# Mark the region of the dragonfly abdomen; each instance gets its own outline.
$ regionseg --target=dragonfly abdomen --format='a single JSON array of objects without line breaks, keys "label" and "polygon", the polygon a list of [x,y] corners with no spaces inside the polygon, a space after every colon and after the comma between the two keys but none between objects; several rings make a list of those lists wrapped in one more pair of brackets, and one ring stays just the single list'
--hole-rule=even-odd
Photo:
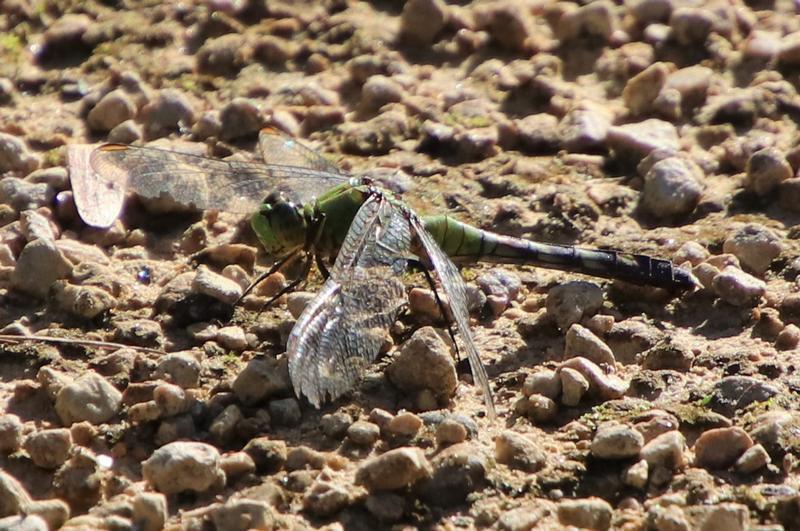
[{"label": "dragonfly abdomen", "polygon": [[670,289],[690,289],[696,286],[696,282],[691,274],[673,265],[670,261],[647,256],[600,249],[584,249],[563,245],[542,243],[497,234],[462,223],[448,216],[441,215],[424,218],[425,227],[435,238],[444,251],[457,263],[480,261],[498,263],[531,265],[648,285]]}]

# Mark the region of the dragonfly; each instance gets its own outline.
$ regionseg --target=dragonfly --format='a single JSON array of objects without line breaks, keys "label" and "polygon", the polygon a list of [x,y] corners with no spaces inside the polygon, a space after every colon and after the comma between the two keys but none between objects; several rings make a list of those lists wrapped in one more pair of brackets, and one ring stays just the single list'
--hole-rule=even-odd
[{"label": "dragonfly", "polygon": [[[490,232],[464,223],[448,215],[420,216],[398,197],[369,178],[345,172],[316,151],[275,130],[265,129],[259,134],[258,147],[263,160],[251,162],[223,160],[156,148],[107,143],[90,152],[89,160],[95,187],[74,188],[79,215],[90,225],[107,226],[117,217],[125,190],[147,198],[168,198],[199,209],[212,209],[249,214],[253,230],[267,253],[278,259],[268,273],[276,271],[289,261],[301,260],[301,274],[285,288],[292,289],[309,274],[313,261],[327,279],[296,321],[286,345],[290,376],[296,394],[318,408],[325,402],[336,399],[354,387],[387,343],[390,329],[407,305],[403,276],[410,267],[422,270],[431,283],[435,274],[447,301],[457,337],[468,358],[473,378],[482,391],[489,416],[496,415],[489,380],[469,326],[467,289],[455,263],[484,262],[537,265],[676,290],[695,288],[696,282],[691,274],[666,260],[609,250],[596,250],[536,242]],[[435,288],[437,304],[444,308]]]}]

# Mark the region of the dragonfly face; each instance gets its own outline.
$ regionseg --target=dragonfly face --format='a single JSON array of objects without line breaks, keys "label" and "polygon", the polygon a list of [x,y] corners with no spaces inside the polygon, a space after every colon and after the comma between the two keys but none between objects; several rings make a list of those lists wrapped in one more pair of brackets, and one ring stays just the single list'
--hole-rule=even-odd
[{"label": "dragonfly face", "polygon": [[278,257],[285,256],[305,245],[309,228],[308,222],[302,207],[288,200],[281,194],[270,194],[260,206],[258,210],[251,218],[251,226],[268,254]]}]

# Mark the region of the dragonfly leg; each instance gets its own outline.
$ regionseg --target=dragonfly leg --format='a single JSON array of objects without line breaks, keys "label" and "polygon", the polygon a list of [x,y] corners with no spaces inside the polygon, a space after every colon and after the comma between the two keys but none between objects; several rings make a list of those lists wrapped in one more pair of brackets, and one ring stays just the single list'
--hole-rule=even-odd
[{"label": "dragonfly leg", "polygon": [[448,314],[439,294],[434,281],[429,270],[421,261],[409,259],[409,265],[414,268],[420,270],[424,275],[428,284],[433,291],[434,297],[440,312],[447,325],[448,333],[454,346],[456,361],[460,361],[461,357],[453,326],[453,322],[448,316]]},{"label": "dragonfly leg", "polygon": [[262,305],[258,312],[256,317],[260,316],[262,312],[269,308],[275,301],[285,294],[295,290],[301,283],[305,281],[310,271],[312,260],[306,253],[303,269],[300,275],[283,288]]},{"label": "dragonfly leg", "polygon": [[244,297],[251,293],[254,288],[264,280],[279,270],[285,265],[297,257],[299,251],[296,251],[273,263],[269,270],[259,275],[244,291],[234,304],[234,306],[238,306]]},{"label": "dragonfly leg", "polygon": [[326,280],[330,277],[330,273],[322,258],[319,254],[314,254],[316,264],[322,275],[324,280]]}]

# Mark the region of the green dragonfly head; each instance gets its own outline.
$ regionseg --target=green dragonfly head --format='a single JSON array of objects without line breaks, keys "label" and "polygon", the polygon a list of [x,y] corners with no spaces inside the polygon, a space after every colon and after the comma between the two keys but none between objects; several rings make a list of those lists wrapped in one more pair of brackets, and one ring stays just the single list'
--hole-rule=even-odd
[{"label": "green dragonfly head", "polygon": [[309,228],[303,207],[285,199],[281,194],[270,194],[260,206],[258,210],[251,218],[251,226],[262,244],[269,255],[279,257],[285,256],[305,245]]}]

